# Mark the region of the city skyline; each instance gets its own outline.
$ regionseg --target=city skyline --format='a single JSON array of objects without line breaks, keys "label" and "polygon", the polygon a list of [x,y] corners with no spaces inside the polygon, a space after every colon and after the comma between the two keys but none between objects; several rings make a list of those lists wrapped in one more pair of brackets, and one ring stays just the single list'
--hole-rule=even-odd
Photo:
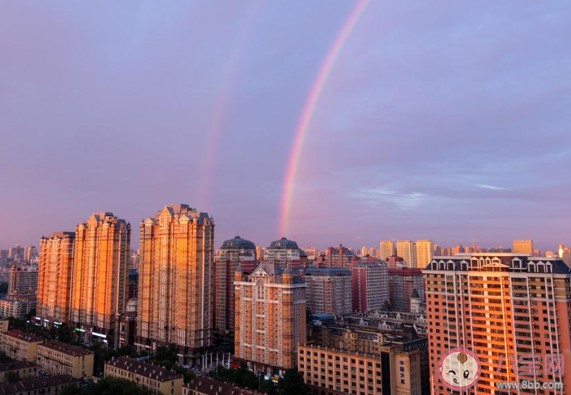
[{"label": "city skyline", "polygon": [[[263,246],[284,236],[303,246],[376,246],[382,239],[432,239],[437,245],[472,244],[509,247],[514,239],[533,239],[536,248],[554,250],[559,243],[568,244],[566,204],[571,196],[569,179],[571,135],[567,130],[570,82],[567,72],[571,56],[566,40],[570,33],[567,15],[571,6],[561,1],[548,4],[480,3],[477,10],[450,1],[432,6],[389,2],[380,4],[362,0],[342,3],[293,4],[289,2],[194,3],[170,2],[168,6],[149,3],[102,3],[98,8],[56,1],[32,7],[20,2],[0,4],[0,47],[6,59],[0,79],[0,186],[0,248],[39,243],[40,237],[72,229],[93,212],[110,211],[135,226],[158,206],[185,203],[212,216],[218,225],[215,247],[238,234]],[[289,226],[278,232],[287,189]],[[298,170],[286,183],[292,162]]]}]

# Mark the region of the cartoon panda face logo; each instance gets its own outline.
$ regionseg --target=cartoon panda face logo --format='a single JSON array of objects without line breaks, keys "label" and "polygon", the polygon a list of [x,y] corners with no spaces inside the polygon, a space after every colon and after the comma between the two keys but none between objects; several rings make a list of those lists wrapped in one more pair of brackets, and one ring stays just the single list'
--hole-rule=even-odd
[{"label": "cartoon panda face logo", "polygon": [[456,348],[450,350],[440,358],[438,366],[438,375],[442,383],[449,389],[459,391],[466,390],[474,386],[477,382],[480,376],[481,368],[480,362],[477,356],[471,351],[465,348]]}]

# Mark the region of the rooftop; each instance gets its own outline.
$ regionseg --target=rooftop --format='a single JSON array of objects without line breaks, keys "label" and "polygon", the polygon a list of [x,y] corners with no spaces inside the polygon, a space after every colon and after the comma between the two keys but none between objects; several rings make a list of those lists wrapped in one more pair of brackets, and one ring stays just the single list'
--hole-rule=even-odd
[{"label": "rooftop", "polygon": [[240,249],[255,250],[255,244],[252,242],[248,240],[244,239],[239,236],[236,236],[235,238],[228,240],[225,241],[222,245],[221,249],[227,250],[230,249]]},{"label": "rooftop", "polygon": [[146,377],[161,382],[169,381],[182,378],[182,376],[164,368],[125,357],[119,357],[105,364],[124,370],[126,370],[140,376]]},{"label": "rooftop", "polygon": [[239,388],[235,386],[223,382],[217,381],[207,378],[195,378],[184,386],[196,392],[203,393],[209,395],[252,395],[259,393],[248,390]]},{"label": "rooftop", "polygon": [[37,366],[36,364],[28,361],[13,361],[15,362],[4,363],[0,363],[0,372],[5,372],[27,368],[31,368]]},{"label": "rooftop", "polygon": [[28,342],[42,342],[45,340],[44,339],[40,337],[33,334],[23,332],[23,331],[15,329],[13,329],[6,333],[7,337],[8,336],[21,340]]},{"label": "rooftop", "polygon": [[59,385],[63,385],[80,382],[79,380],[67,375],[59,375],[61,376],[56,376],[36,378],[9,384],[4,384],[0,385],[0,395],[6,395],[26,393],[40,393],[41,389]]},{"label": "rooftop", "polygon": [[94,353],[87,349],[80,347],[71,345],[57,341],[53,340],[43,343],[38,347],[43,347],[63,353],[72,356],[81,356],[90,355]]},{"label": "rooftop", "polygon": [[273,241],[270,245],[269,249],[299,249],[299,248],[296,242],[288,239],[284,237],[283,237],[279,240]]}]

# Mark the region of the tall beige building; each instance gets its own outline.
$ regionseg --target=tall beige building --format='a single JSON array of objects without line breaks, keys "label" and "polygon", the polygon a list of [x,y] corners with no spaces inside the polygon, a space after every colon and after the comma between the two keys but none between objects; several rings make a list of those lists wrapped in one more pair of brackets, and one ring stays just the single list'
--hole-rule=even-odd
[{"label": "tall beige building", "polygon": [[414,242],[407,240],[398,240],[397,243],[397,255],[402,258],[403,258],[405,262],[407,267],[412,268],[417,268],[417,263],[416,250]]},{"label": "tall beige building", "polygon": [[300,276],[294,274],[288,267],[284,272],[277,263],[263,263],[258,266],[251,275],[247,276],[242,272],[241,267],[236,271],[235,286],[235,357],[249,363],[254,370],[272,374],[284,371],[295,367],[297,360],[297,345],[305,343],[307,334],[306,321],[306,285]]},{"label": "tall beige building", "polygon": [[158,345],[175,343],[183,354],[193,353],[212,344],[214,319],[213,304],[214,221],[211,217],[184,204],[163,207],[154,217],[146,218],[140,225],[139,288],[136,346],[151,349]]},{"label": "tall beige building", "polygon": [[389,257],[393,256],[395,253],[395,246],[394,241],[390,240],[384,240],[379,242],[379,254],[378,258],[382,260],[386,260]]},{"label": "tall beige building", "polygon": [[48,326],[55,322],[60,323],[68,323],[71,304],[71,282],[74,248],[74,242],[75,234],[71,232],[59,232],[46,237],[42,237],[40,241],[39,272],[38,280],[37,307],[37,314],[42,320],[42,324]]},{"label": "tall beige building", "polygon": [[130,241],[130,225],[124,220],[118,218],[109,212],[93,213],[87,221],[78,225],[75,232],[74,259],[72,274],[71,308],[70,319],[87,337],[92,336],[110,345],[115,345],[116,338],[115,334],[116,316],[123,313],[126,303],[128,275],[128,260]]},{"label": "tall beige building", "polygon": [[416,240],[416,253],[417,267],[421,269],[425,268],[432,260],[434,256],[434,244],[432,240]]},{"label": "tall beige building", "polygon": [[512,243],[512,253],[521,254],[527,254],[534,255],[533,241],[531,240],[514,240]]}]

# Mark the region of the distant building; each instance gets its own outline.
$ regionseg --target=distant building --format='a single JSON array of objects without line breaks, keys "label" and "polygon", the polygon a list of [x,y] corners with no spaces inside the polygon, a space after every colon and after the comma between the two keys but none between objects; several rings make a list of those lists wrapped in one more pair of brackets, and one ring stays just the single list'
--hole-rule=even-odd
[{"label": "distant building", "polygon": [[72,271],[74,251],[74,244],[75,234],[71,232],[58,232],[46,237],[42,237],[40,241],[40,248],[38,286],[37,299],[38,297],[37,316],[40,317],[44,325],[49,325],[55,322],[60,323],[67,323],[69,319],[71,304],[71,295]]},{"label": "distant building", "polygon": [[156,394],[175,395],[182,395],[183,376],[159,366],[153,365],[125,357],[120,357],[106,363],[104,367],[104,376],[128,380]]},{"label": "distant building", "polygon": [[421,299],[424,299],[424,280],[422,272],[420,269],[401,268],[402,269],[388,269],[389,283],[390,305],[394,311],[411,312],[411,298],[415,290]]},{"label": "distant building", "polygon": [[153,217],[148,218],[140,223],[139,282],[137,321],[137,347],[150,350],[159,345],[176,344],[181,355],[192,354],[212,345],[214,325],[213,271],[214,261],[214,220],[206,213],[200,212],[185,204],[165,206]]},{"label": "distant building", "polygon": [[72,385],[79,387],[80,380],[72,378],[71,376],[51,376],[49,377],[40,377],[26,380],[15,383],[7,383],[0,385],[0,394],[5,395],[20,395],[43,394],[58,394],[63,389]]},{"label": "distant building", "polygon": [[128,301],[124,314],[120,316],[119,321],[119,347],[130,345],[128,346],[134,346],[136,338],[137,318],[138,301],[136,296]]},{"label": "distant building", "polygon": [[514,240],[512,243],[512,253],[521,254],[528,254],[533,256],[534,254],[533,240]]},{"label": "distant building", "polygon": [[221,332],[233,332],[234,326],[234,311],[235,307],[234,298],[234,281],[236,269],[240,266],[245,273],[251,273],[257,266],[255,244],[238,236],[233,239],[228,240],[223,243],[216,260],[216,289],[215,296],[216,302],[215,307],[216,329]]},{"label": "distant building", "polygon": [[404,268],[406,267],[406,263],[403,258],[400,257],[396,255],[393,255],[388,257],[384,260],[387,262],[389,270],[390,269]]},{"label": "distant building", "polygon": [[37,364],[46,372],[52,375],[69,375],[75,378],[90,377],[93,375],[94,361],[94,353],[88,349],[71,345],[57,341],[51,340],[38,345],[37,348]]},{"label": "distant building", "polygon": [[131,269],[129,270],[128,279],[128,292],[127,294],[128,300],[139,297],[138,296],[138,279],[139,275],[137,269]]},{"label": "distant building", "polygon": [[15,362],[4,363],[0,363],[0,383],[6,383],[5,376],[9,373],[16,374],[21,378],[19,379],[25,380],[38,377],[38,366],[34,363],[27,361],[13,361]]},{"label": "distant building", "polygon": [[352,313],[352,274],[350,270],[338,268],[306,268],[303,273],[304,282],[308,285],[306,292],[307,307],[311,314],[331,314],[342,315]]},{"label": "distant building", "polygon": [[323,263],[322,261],[322,266],[329,268],[341,268],[350,269],[352,265],[352,261],[355,257],[355,255],[352,251],[345,247],[341,245],[337,247],[330,247],[326,250],[325,259]]},{"label": "distant building", "polygon": [[389,290],[388,271],[386,263],[379,261],[368,263],[361,263],[352,267],[352,294],[353,310],[356,312],[366,312],[381,308],[385,302],[389,302]]},{"label": "distant building", "polygon": [[20,295],[36,295],[38,286],[38,270],[34,267],[20,267],[14,266],[10,269],[9,279],[8,296]]},{"label": "distant building", "polygon": [[8,258],[17,262],[25,260],[24,259],[24,248],[22,247],[19,244],[9,249]]},{"label": "distant building", "polygon": [[421,269],[427,266],[432,260],[434,256],[434,244],[432,240],[416,240],[416,267]]},{"label": "distant building", "polygon": [[22,361],[36,362],[37,353],[37,346],[45,340],[38,336],[13,329],[5,333],[0,333],[0,350],[2,351],[11,358]]},{"label": "distant building", "polygon": [[183,386],[183,395],[256,395],[261,393],[237,387],[233,385],[203,377],[198,377],[193,379],[188,383]]},{"label": "distant building", "polygon": [[130,245],[130,226],[126,221],[115,216],[109,212],[99,212],[91,215],[87,221],[77,225],[75,233],[74,250],[74,259],[72,271],[71,302],[70,321],[85,335],[85,340],[90,341],[95,338],[102,342],[111,346],[116,346],[116,317],[123,313],[127,301],[128,257]]},{"label": "distant building", "polygon": [[18,319],[23,319],[34,310],[37,306],[37,300],[35,295],[16,295],[12,296],[4,296],[0,297],[0,318],[8,318],[12,317]]},{"label": "distant building", "polygon": [[35,246],[29,246],[24,249],[24,254],[23,259],[24,261],[29,263],[33,262],[37,259],[38,255],[38,254],[37,250]]},{"label": "distant building", "polygon": [[379,246],[379,251],[378,258],[382,260],[387,260],[387,258],[392,256],[395,255],[395,245],[393,241],[391,240],[383,240],[385,241],[380,241]]},{"label": "distant building", "polygon": [[[426,292],[429,345],[431,358],[432,394],[449,394],[450,390],[441,383],[438,376],[438,359],[453,347],[464,347],[474,352],[482,363],[479,379],[470,391],[476,393],[496,393],[498,383],[515,382],[521,379],[521,369],[513,369],[508,358],[530,355],[544,362],[551,354],[561,354],[562,358],[568,359],[571,334],[569,323],[571,316],[570,309],[571,270],[559,259],[533,258],[526,254],[490,253],[477,253],[447,257],[436,257],[424,271]],[[562,382],[565,388],[571,388],[571,364],[561,365],[562,373],[540,374],[532,378],[537,383]],[[567,390],[557,390],[552,393],[564,394]]]},{"label": "distant building", "polygon": [[286,267],[293,268],[291,269],[301,266],[302,252],[295,241],[289,240],[284,237],[279,240],[273,241],[265,251],[264,260],[267,263],[277,263],[283,271]]},{"label": "distant building", "polygon": [[415,243],[409,240],[398,240],[397,243],[397,255],[403,258],[406,263],[407,267],[412,268],[417,268],[417,260]]},{"label": "distant building", "polygon": [[258,266],[251,275],[242,274],[240,267],[236,272],[235,285],[235,358],[245,361],[256,371],[260,371],[270,374],[287,370],[295,367],[297,360],[297,345],[306,341],[306,285],[300,277],[296,275],[288,268],[283,271],[277,263],[263,263]]}]

